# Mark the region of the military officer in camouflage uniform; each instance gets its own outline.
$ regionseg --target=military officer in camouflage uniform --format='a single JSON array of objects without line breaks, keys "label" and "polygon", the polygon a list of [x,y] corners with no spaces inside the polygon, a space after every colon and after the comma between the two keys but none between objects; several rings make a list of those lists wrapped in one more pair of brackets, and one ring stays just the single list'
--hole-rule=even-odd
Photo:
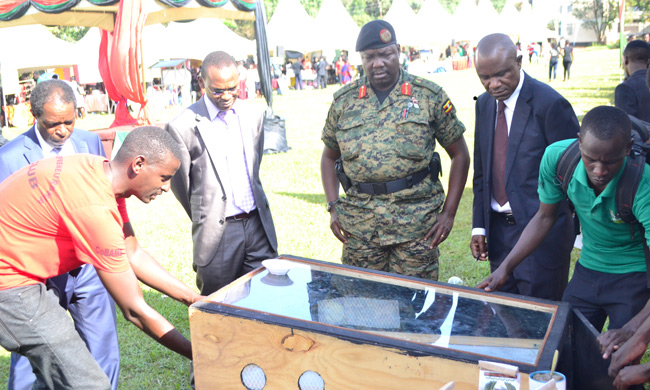
[{"label": "military officer in camouflage uniform", "polygon": [[[361,55],[365,76],[336,92],[322,134],[324,146],[321,162],[322,179],[331,218],[330,227],[336,237],[344,244],[342,262],[346,264],[436,280],[438,276],[438,245],[448,237],[466,181],[470,158],[463,134],[465,127],[458,119],[454,107],[446,94],[438,85],[400,70],[399,61],[400,48],[391,25],[385,21],[375,20],[365,25],[361,30],[356,46]],[[439,159],[434,158],[436,142],[444,148],[451,160],[447,198],[438,177]],[[338,189],[340,180],[346,190],[346,197],[339,198]],[[334,171],[338,159],[344,173]]]}]

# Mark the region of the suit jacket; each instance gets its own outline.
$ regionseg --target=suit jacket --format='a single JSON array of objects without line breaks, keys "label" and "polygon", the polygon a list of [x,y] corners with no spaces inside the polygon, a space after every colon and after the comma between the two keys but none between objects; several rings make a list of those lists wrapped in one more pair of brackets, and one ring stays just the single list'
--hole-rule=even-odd
[{"label": "suit jacket", "polygon": [[615,106],[626,112],[626,113],[646,122],[650,122],[650,91],[646,84],[646,76],[647,70],[643,69],[635,72],[625,81],[617,86],[615,90]]},{"label": "suit jacket", "polygon": [[[569,102],[549,86],[536,80],[524,73],[524,81],[518,98],[510,127],[506,160],[506,191],[511,208],[519,229],[523,229],[539,209],[539,200],[537,191],[540,162],[547,146],[559,140],[576,137],[579,130],[579,123]],[[497,105],[496,100],[485,92],[476,101],[476,112],[473,189],[474,193],[473,214],[473,228],[486,228],[488,242],[490,233],[491,203],[491,170],[493,158],[493,142],[495,129]],[[567,218],[563,218],[567,223],[560,227],[558,222],[554,229],[566,229],[566,235],[561,237],[573,238],[572,227]],[[568,203],[563,201],[561,213],[568,214]]]},{"label": "suit jacket", "polygon": [[[227,178],[228,171],[223,158],[225,145],[221,140],[225,137],[209,118],[204,96],[198,101],[186,109],[176,118],[166,125],[166,129],[179,144],[182,155],[180,168],[172,179],[171,186],[174,194],[192,220],[193,260],[196,266],[206,266],[215,255],[225,228],[226,195],[222,181]],[[263,113],[240,101],[236,101],[233,107],[238,114],[255,203],[265,232],[273,250],[277,252],[277,240],[269,205],[260,180],[259,173],[264,145]]]},{"label": "suit jacket", "polygon": [[[36,130],[33,125],[28,131],[18,136],[14,139],[0,148],[0,182],[4,181],[10,175],[25,166],[39,160],[43,159],[43,153],[36,134]],[[96,134],[91,132],[79,129],[74,129],[70,137],[72,143],[76,152],[105,156],[105,154],[100,137]]]},{"label": "suit jacket", "polygon": [[322,60],[318,63],[317,68],[317,74],[320,76],[326,76],[327,74],[327,62],[324,60]]}]

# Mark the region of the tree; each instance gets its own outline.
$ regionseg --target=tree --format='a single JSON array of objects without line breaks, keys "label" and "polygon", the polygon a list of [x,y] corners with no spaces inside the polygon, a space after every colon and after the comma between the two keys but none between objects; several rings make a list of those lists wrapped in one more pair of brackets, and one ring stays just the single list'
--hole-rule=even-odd
[{"label": "tree", "polygon": [[453,14],[458,5],[460,1],[461,0],[440,0],[439,3],[451,14]]},{"label": "tree", "polygon": [[577,0],[573,2],[573,14],[577,19],[581,20],[584,26],[589,29],[593,30],[596,35],[598,44],[605,44],[605,33],[611,26],[618,16],[618,6],[617,2],[610,0]]},{"label": "tree", "polygon": [[89,29],[89,27],[67,26],[52,26],[48,28],[49,32],[58,38],[70,42],[74,43],[83,38]]},{"label": "tree", "polygon": [[629,0],[626,4],[627,8],[633,8],[641,12],[640,20],[645,21],[650,20],[650,0]]}]

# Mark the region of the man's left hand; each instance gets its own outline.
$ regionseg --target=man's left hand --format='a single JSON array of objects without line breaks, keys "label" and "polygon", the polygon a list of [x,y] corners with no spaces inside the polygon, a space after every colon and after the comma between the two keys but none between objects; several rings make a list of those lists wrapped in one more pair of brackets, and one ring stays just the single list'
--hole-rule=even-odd
[{"label": "man's left hand", "polygon": [[437,217],[436,221],[432,227],[429,231],[425,236],[425,241],[433,238],[429,247],[431,249],[436,247],[446,239],[449,235],[453,227],[454,220],[454,216],[450,216],[443,210]]},{"label": "man's left hand", "polygon": [[634,336],[620,346],[616,352],[612,354],[612,358],[608,370],[608,374],[614,379],[622,368],[630,364],[638,364],[646,350],[647,344],[637,341]]},{"label": "man's left hand", "polygon": [[616,377],[614,381],[614,385],[617,390],[621,390],[628,389],[629,386],[642,384],[650,381],[649,370],[649,365],[647,362],[646,364],[629,366],[623,368]]}]

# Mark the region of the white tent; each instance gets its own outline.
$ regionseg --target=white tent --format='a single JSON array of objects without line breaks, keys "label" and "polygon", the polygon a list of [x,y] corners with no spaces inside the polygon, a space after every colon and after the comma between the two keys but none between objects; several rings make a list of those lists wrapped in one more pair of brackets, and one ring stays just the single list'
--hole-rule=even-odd
[{"label": "white tent", "polygon": [[[302,5],[299,0],[279,0],[276,8],[267,26],[267,33],[269,50],[275,50],[276,47],[282,47],[286,50],[293,50],[305,53],[311,51],[320,50],[314,27],[314,19],[309,16]],[[319,32],[323,34],[326,32]]]},{"label": "white tent", "polygon": [[356,23],[345,8],[340,0],[323,0],[319,11],[315,19],[315,26],[314,30],[322,32],[319,36],[319,47],[326,53],[332,53],[338,49],[348,50],[348,52],[355,52],[356,40],[360,31],[360,27]]},{"label": "white tent", "polygon": [[422,48],[426,49],[430,48],[434,48],[439,50],[443,50],[450,44],[453,37],[452,30],[452,22],[450,14],[440,4],[437,0],[424,0],[421,8],[416,16],[418,29],[422,37]]},{"label": "white tent", "polygon": [[[159,59],[164,58],[186,58],[203,60],[208,53],[217,50],[222,50],[227,52],[237,59],[245,59],[249,55],[254,55],[256,51],[255,41],[244,38],[228,28],[221,19],[199,19],[187,23],[173,22],[167,26],[164,40],[154,36],[143,43],[146,57]],[[145,33],[153,26],[148,26],[144,29]],[[152,64],[146,63],[147,67]],[[148,49],[149,45],[154,46]]]},{"label": "white tent", "polygon": [[523,26],[521,16],[515,5],[516,0],[507,0],[507,1],[499,16],[499,23],[500,27],[499,31],[504,33],[512,37],[516,40],[521,35]]},{"label": "white tent", "polygon": [[74,44],[75,49],[75,53],[78,53],[77,58],[77,69],[79,74],[76,76],[77,82],[81,84],[96,83],[102,81],[98,66],[99,60],[99,50],[101,38],[101,33],[99,28],[94,27],[89,29],[85,36]]},{"label": "white tent", "polygon": [[474,0],[460,0],[459,4],[454,12],[452,19],[454,28],[452,28],[453,34],[453,39],[460,41],[468,40],[474,42],[476,42],[478,36],[481,34],[478,30],[483,19],[478,17],[477,12],[477,7]]},{"label": "white tent", "polygon": [[384,19],[392,25],[395,31],[397,38],[397,42],[402,46],[421,46],[422,44],[421,32],[419,32],[417,26],[418,22],[415,13],[405,0],[393,0],[392,4],[385,16]]},{"label": "white tent", "polygon": [[472,41],[473,43],[477,43],[482,38],[487,35],[498,32],[503,32],[503,26],[500,25],[500,20],[499,15],[492,3],[491,0],[479,0],[476,10],[475,16],[476,35]]},{"label": "white tent", "polygon": [[17,69],[25,72],[40,69],[51,68],[68,67],[76,64],[76,58],[73,44],[57,38],[50,33],[44,25],[26,25],[0,29],[0,42],[2,42],[2,49],[4,53],[12,53],[16,55],[5,55],[2,59],[3,89],[5,94],[18,93]]},{"label": "white tent", "polygon": [[547,29],[546,21],[538,16],[527,2],[523,2],[521,12],[520,10],[520,15],[522,30],[520,37],[522,43],[533,42],[547,42],[547,39],[556,35],[555,31]]}]

